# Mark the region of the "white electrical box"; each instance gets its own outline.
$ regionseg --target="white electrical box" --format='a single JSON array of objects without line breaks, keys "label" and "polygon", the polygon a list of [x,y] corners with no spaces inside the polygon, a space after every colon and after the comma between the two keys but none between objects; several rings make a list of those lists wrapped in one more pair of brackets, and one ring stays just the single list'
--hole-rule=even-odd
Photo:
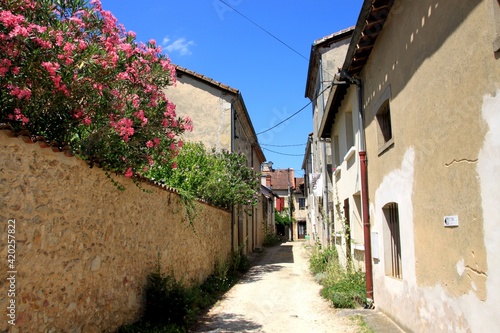
[{"label": "white electrical box", "polygon": [[458,227],[459,223],[458,216],[456,215],[454,216],[445,216],[444,219],[444,227]]},{"label": "white electrical box", "polygon": [[372,232],[371,235],[371,246],[372,258],[378,260],[380,259],[379,252],[379,236],[378,232]]}]

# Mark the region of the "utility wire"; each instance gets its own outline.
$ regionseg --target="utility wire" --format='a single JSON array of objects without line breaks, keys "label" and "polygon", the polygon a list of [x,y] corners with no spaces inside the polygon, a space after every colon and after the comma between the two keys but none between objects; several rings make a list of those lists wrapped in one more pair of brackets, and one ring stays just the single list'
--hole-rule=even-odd
[{"label": "utility wire", "polygon": [[224,1],[222,0],[218,0],[228,7],[253,24],[273,38],[288,48],[301,57],[308,61],[309,59],[303,55],[286,43],[261,26],[246,16]]},{"label": "utility wire", "polygon": [[[313,100],[312,100],[309,102],[304,106],[296,112],[291,115],[277,124],[265,130],[255,134],[258,135],[259,135],[267,132],[277,127],[290,119],[298,114],[311,104]],[[316,99],[321,95],[328,89],[332,86],[330,85],[329,85],[318,94],[315,99]]]},{"label": "utility wire", "polygon": [[276,154],[288,156],[302,156],[303,158],[304,154],[288,154],[275,151],[262,147],[261,147],[262,149]]},{"label": "utility wire", "polygon": [[303,144],[296,144],[284,145],[280,145],[264,144],[260,144],[260,146],[277,147],[289,147],[304,146],[308,144],[305,143],[301,143]]}]

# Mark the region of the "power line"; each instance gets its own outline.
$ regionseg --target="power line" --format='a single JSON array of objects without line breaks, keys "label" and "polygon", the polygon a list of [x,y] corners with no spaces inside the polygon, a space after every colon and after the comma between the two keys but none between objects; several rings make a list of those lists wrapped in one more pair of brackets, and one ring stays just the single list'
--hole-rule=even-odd
[{"label": "power line", "polygon": [[247,20],[272,37],[298,55],[306,60],[310,60],[309,59],[296,50],[286,43],[261,26],[231,6],[224,1],[222,0],[218,0],[228,7],[233,10]]},{"label": "power line", "polygon": [[[258,135],[259,135],[267,132],[277,127],[290,119],[298,114],[311,104],[313,100],[312,100],[309,102],[304,106],[296,112],[294,113],[290,116],[273,126],[265,130],[255,134]],[[329,85],[318,94],[315,99],[316,99],[321,95],[328,89],[332,86],[330,85]]]},{"label": "power line", "polygon": [[290,147],[303,146],[307,145],[306,143],[302,143],[300,144],[296,144],[284,145],[280,145],[264,144],[260,144],[260,146],[277,147]]},{"label": "power line", "polygon": [[288,154],[275,151],[262,147],[261,147],[262,149],[276,154],[288,156],[302,156],[303,158],[304,154]]}]

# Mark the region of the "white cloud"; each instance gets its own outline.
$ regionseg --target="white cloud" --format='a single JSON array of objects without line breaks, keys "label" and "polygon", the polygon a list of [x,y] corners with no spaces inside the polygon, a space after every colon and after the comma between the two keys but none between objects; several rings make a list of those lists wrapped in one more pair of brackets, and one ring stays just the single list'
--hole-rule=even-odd
[{"label": "white cloud", "polygon": [[188,41],[184,38],[179,38],[173,41],[172,42],[168,36],[165,36],[162,42],[162,45],[164,48],[168,53],[172,53],[174,52],[178,53],[182,56],[187,55],[191,55],[192,53],[190,49],[190,47],[195,45],[194,41]]}]

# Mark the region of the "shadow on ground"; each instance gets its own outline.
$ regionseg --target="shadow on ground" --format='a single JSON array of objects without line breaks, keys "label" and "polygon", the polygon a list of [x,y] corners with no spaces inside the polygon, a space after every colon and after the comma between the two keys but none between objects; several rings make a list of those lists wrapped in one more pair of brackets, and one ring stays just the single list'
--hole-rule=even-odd
[{"label": "shadow on ground", "polygon": [[242,279],[238,282],[243,284],[250,283],[252,283],[261,280],[263,275],[270,273],[276,272],[282,269],[283,267],[278,265],[270,264],[272,265],[266,264],[268,265],[261,265],[252,267],[242,278]]},{"label": "shadow on ground", "polygon": [[233,314],[222,314],[224,315],[219,315],[215,321],[206,320],[206,318],[202,320],[200,324],[197,328],[190,332],[202,333],[237,332],[248,332],[257,331],[261,329],[262,325],[249,321],[245,319],[241,315]]},{"label": "shadow on ground", "polygon": [[252,265],[252,267],[243,277],[238,283],[250,283],[255,282],[261,280],[262,276],[269,273],[277,272],[284,267],[279,264],[294,263],[293,250],[293,245],[288,245],[284,244],[270,248],[267,248],[264,252],[260,254],[260,258],[255,260]]}]

